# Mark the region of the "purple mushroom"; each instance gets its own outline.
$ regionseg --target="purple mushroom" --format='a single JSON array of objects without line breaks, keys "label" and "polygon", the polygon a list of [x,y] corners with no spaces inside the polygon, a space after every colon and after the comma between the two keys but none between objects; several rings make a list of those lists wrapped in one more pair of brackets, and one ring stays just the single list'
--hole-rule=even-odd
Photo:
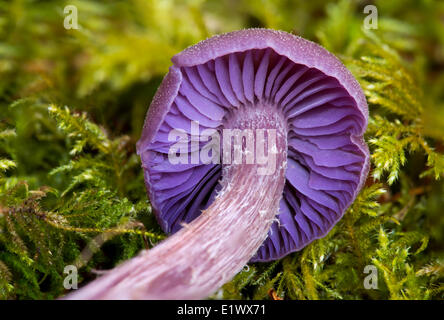
[{"label": "purple mushroom", "polygon": [[[338,59],[317,44],[284,32],[264,29],[249,29],[213,37],[187,49],[173,57],[173,64],[158,90],[149,109],[137,150],[141,158],[149,197],[158,221],[165,232],[174,234],[151,250],[146,251],[74,294],[72,298],[174,298],[193,299],[206,297],[235,275],[247,262],[274,260],[298,250],[329,232],[355,198],[366,179],[369,167],[369,152],[363,138],[368,116],[366,100],[358,83]],[[240,162],[234,158],[240,149]]]}]

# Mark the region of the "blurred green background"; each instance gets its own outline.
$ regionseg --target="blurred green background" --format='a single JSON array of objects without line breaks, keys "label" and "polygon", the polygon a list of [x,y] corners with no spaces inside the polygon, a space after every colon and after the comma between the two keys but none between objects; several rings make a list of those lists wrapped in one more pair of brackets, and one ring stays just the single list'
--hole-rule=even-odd
[{"label": "blurred green background", "polygon": [[[339,57],[360,81],[369,102],[371,119],[366,137],[372,150],[373,169],[366,188],[338,226],[327,237],[276,263],[253,265],[223,287],[221,297],[245,299],[442,299],[444,266],[444,187],[442,180],[444,167],[444,2],[429,0],[356,1],[284,0],[192,0],[62,1],[0,0],[0,299],[53,299],[67,292],[63,286],[64,266],[74,263],[79,269],[80,281],[88,282],[96,276],[95,271],[110,268],[164,238],[151,213],[135,148],[150,101],[171,63],[171,57],[188,46],[215,34],[251,27],[263,27],[284,30],[319,43]],[[363,288],[363,267],[369,264],[378,266],[380,283],[378,291]],[[363,29],[364,9],[369,3],[378,9],[378,29]],[[74,4],[78,14],[78,29],[64,29],[64,7]]]}]

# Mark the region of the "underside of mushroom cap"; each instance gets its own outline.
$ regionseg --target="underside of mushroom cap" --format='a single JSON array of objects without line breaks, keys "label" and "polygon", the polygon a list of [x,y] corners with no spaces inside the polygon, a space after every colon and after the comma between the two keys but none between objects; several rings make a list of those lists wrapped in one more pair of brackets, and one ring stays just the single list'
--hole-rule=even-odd
[{"label": "underside of mushroom cap", "polygon": [[219,190],[219,181],[223,173],[223,164],[203,163],[171,164],[167,154],[174,143],[168,137],[171,130],[180,129],[189,134],[190,155],[201,150],[204,144],[190,145],[193,138],[190,125],[191,121],[199,121],[199,133],[209,128],[220,131],[230,125],[238,113],[257,112],[259,107],[271,116],[275,114],[281,115],[287,130],[287,162],[286,181],[276,222],[271,227],[268,237],[251,261],[273,260],[300,249],[315,239],[322,237],[334,226],[357,195],[367,176],[369,164],[369,153],[362,136],[366,128],[368,113],[366,101],[359,84],[338,59],[317,44],[284,32],[264,29],[249,29],[213,37],[185,50],[172,58],[173,64],[156,94],[148,112],[141,138],[136,147],[141,157],[149,196],[158,221],[165,232],[173,233],[180,229],[183,223],[189,223],[211,204]]}]

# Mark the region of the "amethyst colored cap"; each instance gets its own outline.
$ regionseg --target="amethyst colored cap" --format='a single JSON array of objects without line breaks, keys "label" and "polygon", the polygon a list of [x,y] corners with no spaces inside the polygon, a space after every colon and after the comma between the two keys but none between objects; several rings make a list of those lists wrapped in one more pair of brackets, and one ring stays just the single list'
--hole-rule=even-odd
[{"label": "amethyst colored cap", "polygon": [[219,130],[223,128],[226,115],[234,113],[241,106],[269,105],[284,114],[287,124],[287,160],[286,181],[276,222],[272,225],[267,238],[251,261],[266,261],[279,258],[291,252],[299,250],[315,239],[325,236],[340,218],[356,196],[365,181],[369,168],[369,152],[363,138],[368,118],[368,107],[361,88],[352,75],[336,57],[317,44],[285,32],[265,29],[246,29],[212,37],[184,50],[172,58],[173,63],[153,99],[146,118],[141,139],[137,142],[137,152],[141,157],[148,194],[159,223],[165,232],[173,233],[180,229],[182,222],[189,223],[211,204],[220,188],[219,181],[222,174],[222,164],[186,164],[174,165],[169,162],[168,151],[173,142],[167,141],[170,130],[180,128],[190,133],[190,120],[199,121],[201,130],[212,128]]}]

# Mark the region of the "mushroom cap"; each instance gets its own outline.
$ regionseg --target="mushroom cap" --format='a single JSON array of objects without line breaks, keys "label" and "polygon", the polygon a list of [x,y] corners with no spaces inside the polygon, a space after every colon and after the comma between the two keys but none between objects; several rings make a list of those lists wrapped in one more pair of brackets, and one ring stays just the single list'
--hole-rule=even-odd
[{"label": "mushroom cap", "polygon": [[[341,217],[355,198],[365,181],[369,168],[369,151],[363,137],[368,122],[368,107],[361,88],[353,76],[336,57],[320,46],[312,42],[285,32],[266,29],[246,29],[212,37],[186,49],[172,58],[173,63],[153,99],[147,114],[141,138],[137,144],[137,152],[141,157],[147,191],[159,224],[166,233],[174,233],[180,229],[183,222],[189,223],[211,204],[220,188],[219,182],[222,172],[222,164],[171,164],[168,158],[169,147],[176,142],[168,141],[168,134],[173,129],[181,128],[191,136],[190,121],[199,121],[200,130],[211,128],[219,130],[224,127],[227,115],[235,113],[239,107],[247,105],[251,108],[264,104],[276,109],[285,117],[287,128],[287,160],[286,181],[276,222],[272,224],[267,238],[251,261],[266,261],[280,258],[291,252],[299,250],[314,240],[325,236]],[[203,145],[198,143],[198,152]]]}]

